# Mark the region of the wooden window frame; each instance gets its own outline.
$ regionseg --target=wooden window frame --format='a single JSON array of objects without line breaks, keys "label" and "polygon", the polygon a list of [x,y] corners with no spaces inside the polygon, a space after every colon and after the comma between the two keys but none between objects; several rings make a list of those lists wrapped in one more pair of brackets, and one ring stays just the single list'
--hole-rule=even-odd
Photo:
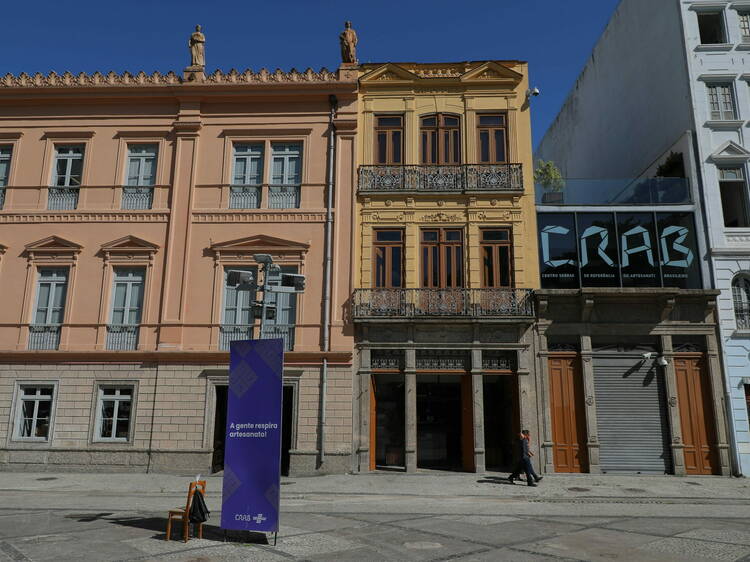
[{"label": "wooden window frame", "polygon": [[[376,114],[374,117],[375,122],[373,140],[374,165],[400,166],[404,164],[404,149],[405,145],[404,138],[404,114]],[[379,138],[380,134],[386,134],[386,154],[383,162],[380,157],[379,144]],[[400,132],[400,141],[399,145],[400,151],[400,157],[398,160],[394,158],[394,150],[393,133]],[[379,118],[398,118],[402,121],[400,126],[386,125],[379,125]]]},{"label": "wooden window frame", "polygon": [[[465,254],[464,250],[465,236],[462,228],[450,227],[439,228],[425,227],[420,229],[420,257],[421,261],[420,276],[420,281],[422,288],[456,289],[465,287],[466,283],[465,260]],[[451,253],[453,257],[450,272],[447,267],[447,248],[460,248],[460,255],[456,255],[456,251]],[[425,241],[425,234],[429,232],[438,232],[438,241]],[[448,240],[446,235],[450,232],[460,232],[460,241]],[[433,278],[436,270],[438,274],[438,279],[436,285]],[[437,271],[434,264],[436,254],[438,260]],[[437,247],[437,255],[433,249]]]},{"label": "wooden window frame", "polygon": [[[508,117],[506,112],[494,112],[490,113],[480,113],[476,115],[477,143],[477,163],[482,164],[504,164],[508,163],[509,142],[508,133]],[[497,151],[497,145],[495,141],[495,131],[503,131],[504,139],[504,159],[501,161],[495,158]],[[481,135],[485,130],[488,134],[488,153],[489,159],[484,162],[481,157],[482,152]],[[502,121],[502,125],[480,125],[481,117],[494,116],[500,117]]]},{"label": "wooden window frame", "polygon": [[[423,165],[459,165],[463,162],[462,139],[461,129],[462,125],[462,120],[460,114],[448,113],[432,113],[419,116],[420,126],[420,160]],[[458,158],[453,161],[449,161],[445,158],[446,150],[445,134],[451,132],[457,132],[457,137],[449,139],[454,142],[453,152],[457,152]],[[433,143],[429,136],[425,137],[428,132],[432,132],[436,133],[437,143],[436,161],[426,161],[432,158],[424,158],[433,152]],[[458,126],[445,126],[445,117],[457,118],[458,122]],[[436,119],[436,126],[425,126],[423,121],[433,117]]]},{"label": "wooden window frame", "polygon": [[[515,288],[515,282],[513,240],[512,227],[488,227],[480,229],[480,245],[482,264],[482,288]],[[500,247],[508,248],[508,252],[507,265],[509,273],[509,285],[503,285],[499,283],[501,277]],[[483,238],[486,231],[508,231],[508,241],[485,241]],[[491,284],[488,283],[487,265],[484,262],[485,248],[491,248],[493,261],[493,277],[495,282]]]},{"label": "wooden window frame", "polygon": [[[404,274],[405,272],[404,264],[405,260],[405,231],[401,228],[375,228],[373,232],[372,274],[372,286],[375,288],[403,288],[405,284]],[[393,277],[393,248],[401,248],[400,278],[401,282],[398,286],[393,285],[392,281]],[[384,275],[385,283],[381,285],[378,284],[378,273],[377,262],[379,249],[384,249],[385,269]],[[377,241],[377,234],[380,232],[398,232],[401,236],[401,241]]]}]

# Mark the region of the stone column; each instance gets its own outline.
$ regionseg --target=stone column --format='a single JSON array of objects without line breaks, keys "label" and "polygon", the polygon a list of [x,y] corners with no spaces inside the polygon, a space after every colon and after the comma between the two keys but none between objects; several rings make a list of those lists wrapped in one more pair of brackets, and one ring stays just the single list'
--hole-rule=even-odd
[{"label": "stone column", "polygon": [[482,353],[482,349],[471,349],[471,370],[472,390],[473,404],[472,402],[473,414],[474,464],[476,473],[485,473],[485,462],[484,412],[483,397]]},{"label": "stone column", "polygon": [[539,438],[542,449],[540,453],[540,465],[544,466],[544,472],[549,473],[554,473],[553,443],[552,437],[551,408],[549,390],[549,373],[548,344],[546,334],[537,324],[538,333],[539,367],[540,378],[539,376],[538,392],[541,398],[541,410],[540,414],[541,424],[541,429]]},{"label": "stone column", "polygon": [[712,394],[713,412],[706,412],[705,416],[710,414],[714,416],[721,475],[729,477],[732,473],[732,461],[728,437],[727,416],[732,414],[726,410],[732,406],[726,403],[723,392],[724,390],[721,361],[716,334],[712,333],[706,336],[707,350],[707,368]]},{"label": "stone column", "polygon": [[413,348],[405,350],[405,367],[404,371],[405,387],[405,456],[406,472],[411,473],[416,472],[417,468],[417,391],[416,368],[416,350]]},{"label": "stone column", "polygon": [[672,335],[664,335],[660,337],[662,354],[669,362],[664,368],[665,391],[668,407],[668,414],[670,429],[670,444],[673,463],[673,470],[675,475],[682,476],[686,475],[686,471],[684,455],[684,446],[682,435],[680,408],[674,363]]},{"label": "stone column", "polygon": [[589,465],[589,472],[593,474],[601,474],[599,456],[599,449],[598,432],[596,412],[596,396],[594,384],[593,358],[592,353],[591,337],[588,335],[580,335],[580,341],[583,384],[585,397],[585,412],[587,432],[587,442]]},{"label": "stone column", "polygon": [[359,394],[359,434],[357,438],[358,472],[370,471],[370,454],[374,455],[376,451],[371,451],[370,434],[371,430],[370,425],[370,410],[372,397],[371,392],[372,387],[371,382],[371,351],[369,347],[362,347],[359,352],[359,368],[358,372]]}]

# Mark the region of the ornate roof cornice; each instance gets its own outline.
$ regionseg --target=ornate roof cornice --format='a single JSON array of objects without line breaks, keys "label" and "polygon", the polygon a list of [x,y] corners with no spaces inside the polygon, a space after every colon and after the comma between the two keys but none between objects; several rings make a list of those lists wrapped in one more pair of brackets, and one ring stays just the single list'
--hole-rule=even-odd
[{"label": "ornate roof cornice", "polygon": [[135,74],[126,71],[121,74],[111,71],[105,74],[98,72],[73,74],[68,71],[60,75],[53,71],[46,75],[39,73],[31,75],[24,72],[18,75],[8,74],[0,78],[0,89],[25,88],[145,87],[182,85],[190,87],[217,84],[226,85],[239,84],[300,84],[342,82],[356,82],[356,77],[346,72],[332,72],[324,68],[316,72],[309,68],[302,72],[292,69],[288,72],[277,69],[272,72],[264,68],[257,72],[248,69],[241,72],[235,69],[225,72],[218,70],[210,74],[206,74],[204,80],[187,81],[172,71],[163,74],[159,72],[148,74],[142,71]]}]

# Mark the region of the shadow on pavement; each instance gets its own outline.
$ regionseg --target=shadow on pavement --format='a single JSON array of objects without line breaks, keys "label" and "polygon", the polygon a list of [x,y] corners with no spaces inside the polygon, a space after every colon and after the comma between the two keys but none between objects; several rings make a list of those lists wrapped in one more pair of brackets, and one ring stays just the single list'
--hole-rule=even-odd
[{"label": "shadow on pavement", "polygon": [[[203,524],[203,539],[224,542],[239,542],[249,544],[269,544],[268,536],[264,533],[236,531],[227,531],[215,525]],[[166,527],[167,521],[166,517],[143,517],[133,516],[131,517],[97,517],[105,521],[127,527],[142,529],[156,533],[152,538],[164,540],[166,536]],[[182,525],[174,521],[173,525],[171,540],[182,541]],[[78,521],[92,521],[96,515],[111,515],[109,514],[83,515]],[[191,524],[189,538],[196,538],[196,533]]]},{"label": "shadow on pavement", "polygon": [[[509,481],[507,477],[487,476],[477,481],[477,483],[484,483],[504,485],[513,486],[514,484]],[[520,485],[525,485],[525,480],[517,479],[516,478],[516,482]]]}]

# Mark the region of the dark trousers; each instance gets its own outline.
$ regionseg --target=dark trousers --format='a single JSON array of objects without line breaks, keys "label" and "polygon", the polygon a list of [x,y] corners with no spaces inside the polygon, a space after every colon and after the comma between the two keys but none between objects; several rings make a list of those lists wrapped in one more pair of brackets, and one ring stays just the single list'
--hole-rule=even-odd
[{"label": "dark trousers", "polygon": [[509,478],[518,478],[521,472],[525,472],[527,481],[527,484],[531,484],[536,480],[538,480],[538,476],[534,471],[530,458],[522,458],[518,463]]}]

